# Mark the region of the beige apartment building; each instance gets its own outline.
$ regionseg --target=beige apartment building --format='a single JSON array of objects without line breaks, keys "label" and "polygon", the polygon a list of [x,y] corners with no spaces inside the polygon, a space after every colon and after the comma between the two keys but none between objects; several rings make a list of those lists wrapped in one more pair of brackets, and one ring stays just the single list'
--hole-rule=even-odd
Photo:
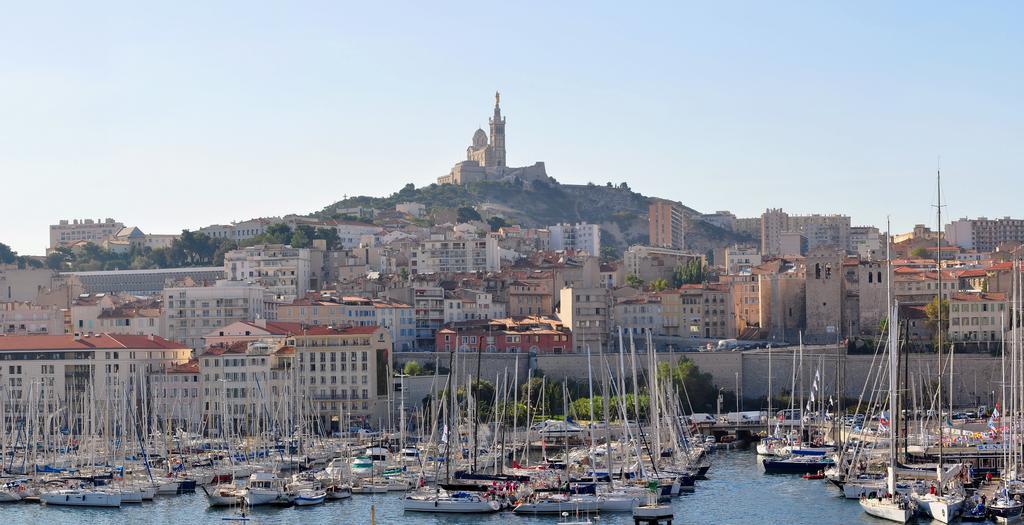
[{"label": "beige apartment building", "polygon": [[518,279],[511,282],[508,288],[508,315],[517,317],[551,315],[553,311],[552,281],[550,277],[545,279]]},{"label": "beige apartment building", "polygon": [[589,288],[576,287],[561,289],[558,317],[566,327],[570,327],[573,335],[573,346],[575,352],[584,352],[588,346],[595,351],[599,348],[607,348],[612,314],[612,297],[610,291],[606,288],[601,287]]},{"label": "beige apartment building", "polygon": [[44,305],[36,305],[29,302],[0,302],[0,335],[64,334],[66,310]]},{"label": "beige apartment building", "polygon": [[1010,322],[1008,313],[1009,309],[1006,295],[1001,293],[952,293],[949,299],[949,335],[952,342],[1002,342],[1004,329]]},{"label": "beige apartment building", "polygon": [[81,241],[90,242],[98,245],[106,238],[112,236],[126,226],[122,223],[110,218],[96,220],[90,219],[61,220],[55,225],[49,225],[49,246],[51,250],[60,247],[66,247]]},{"label": "beige apartment building", "polygon": [[649,242],[650,246],[680,250],[685,248],[685,216],[683,206],[677,202],[661,199],[651,199],[648,210],[649,232]]},{"label": "beige apartment building", "polygon": [[[32,399],[41,410],[50,413],[71,408],[92,400],[104,401],[123,398],[126,388],[143,386],[146,376],[188,361],[191,355],[191,348],[159,337],[117,334],[60,335],[16,335],[0,337],[0,382],[3,386],[8,415],[12,414],[13,403],[25,403]],[[70,413],[74,425],[82,425],[85,415],[81,413]],[[104,428],[106,413],[94,414],[98,428]]]}]

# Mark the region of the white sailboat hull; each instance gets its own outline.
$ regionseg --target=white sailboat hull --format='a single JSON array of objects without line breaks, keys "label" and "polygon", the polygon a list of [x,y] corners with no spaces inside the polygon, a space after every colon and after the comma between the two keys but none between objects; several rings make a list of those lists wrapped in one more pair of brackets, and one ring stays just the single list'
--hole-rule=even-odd
[{"label": "white sailboat hull", "polygon": [[500,510],[500,506],[496,501],[478,500],[469,500],[425,499],[405,498],[403,501],[403,507],[406,512],[459,513],[492,513]]},{"label": "white sailboat hull", "polygon": [[903,508],[889,500],[882,500],[865,498],[860,500],[860,504],[863,510],[869,515],[890,521],[901,523],[905,523],[909,521],[913,514],[911,508]]},{"label": "white sailboat hull", "polygon": [[964,501],[963,497],[941,497],[928,494],[920,496],[915,495],[914,499],[921,511],[928,516],[942,523],[950,523],[961,514]]},{"label": "white sailboat hull", "polygon": [[72,490],[58,490],[60,491],[47,492],[40,494],[40,500],[47,505],[68,506],[99,507],[119,507],[121,504],[121,495],[117,493],[96,492]]},{"label": "white sailboat hull", "polygon": [[288,499],[286,495],[279,491],[271,491],[255,490],[250,489],[245,495],[244,498],[247,505],[254,506],[266,505],[280,503],[285,503]]},{"label": "white sailboat hull", "polygon": [[617,495],[615,496],[599,496],[598,510],[602,512],[632,512],[634,508],[642,504],[645,500],[639,496]]},{"label": "white sailboat hull", "polygon": [[590,496],[582,496],[565,499],[543,500],[534,502],[522,503],[515,507],[514,512],[518,514],[559,514],[562,512],[594,512],[598,511],[600,502],[598,498]]}]

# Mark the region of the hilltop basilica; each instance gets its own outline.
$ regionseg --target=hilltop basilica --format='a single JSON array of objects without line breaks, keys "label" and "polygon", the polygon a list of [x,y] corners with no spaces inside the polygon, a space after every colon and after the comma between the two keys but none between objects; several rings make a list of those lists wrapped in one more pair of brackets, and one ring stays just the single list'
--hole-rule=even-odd
[{"label": "hilltop basilica", "polygon": [[438,184],[464,184],[487,180],[510,180],[516,178],[526,181],[548,178],[543,162],[536,162],[532,166],[520,167],[507,167],[506,162],[505,133],[505,118],[501,116],[500,103],[500,94],[496,92],[493,116],[489,120],[490,136],[482,129],[477,129],[473,136],[471,145],[467,149],[466,160],[456,164],[447,175],[438,178]]}]

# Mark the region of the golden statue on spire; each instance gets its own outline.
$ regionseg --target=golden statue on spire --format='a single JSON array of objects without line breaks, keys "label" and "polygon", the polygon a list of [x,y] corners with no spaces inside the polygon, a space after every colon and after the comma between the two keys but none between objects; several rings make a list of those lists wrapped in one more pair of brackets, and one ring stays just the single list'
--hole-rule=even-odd
[{"label": "golden statue on spire", "polygon": [[495,96],[496,106],[500,104],[500,92],[496,91]]}]

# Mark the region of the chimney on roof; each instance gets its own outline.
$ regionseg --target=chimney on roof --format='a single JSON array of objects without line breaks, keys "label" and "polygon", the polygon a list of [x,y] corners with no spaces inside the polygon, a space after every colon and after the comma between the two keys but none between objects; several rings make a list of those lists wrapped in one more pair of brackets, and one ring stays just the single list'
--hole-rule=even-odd
[{"label": "chimney on roof", "polygon": [[147,339],[150,341],[154,341],[155,339],[153,334],[148,334]]}]

